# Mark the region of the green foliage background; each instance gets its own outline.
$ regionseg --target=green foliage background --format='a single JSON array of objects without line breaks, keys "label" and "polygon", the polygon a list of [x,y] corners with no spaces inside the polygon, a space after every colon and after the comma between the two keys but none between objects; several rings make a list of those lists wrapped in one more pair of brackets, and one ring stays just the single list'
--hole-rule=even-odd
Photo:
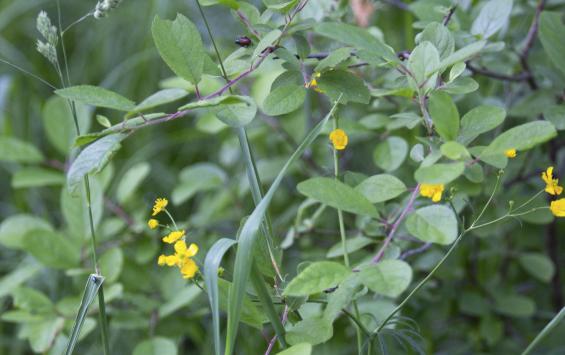
[{"label": "green foliage background", "polygon": [[[264,258],[260,265],[280,316],[283,302],[297,302],[301,309],[288,315],[287,338],[291,344],[334,336],[314,347],[313,354],[357,354],[355,324],[341,312],[355,298],[365,326],[373,330],[442,257],[457,235],[444,225],[435,226],[450,240],[427,245],[429,233],[420,229],[428,212],[432,222],[446,213],[459,233],[475,219],[491,194],[502,167],[501,187],[482,221],[489,221],[505,214],[511,200],[517,206],[545,187],[539,176],[549,166],[555,166],[555,176],[565,180],[565,154],[563,134],[565,127],[565,64],[563,1],[514,1],[507,22],[501,15],[500,25],[481,51],[450,64],[442,76],[446,87],[422,86],[437,135],[429,139],[413,85],[392,67],[384,52],[370,51],[343,27],[319,26],[320,22],[356,23],[348,1],[312,0],[289,28],[310,42],[309,53],[335,54],[317,83],[324,93],[302,89],[320,61],[315,57],[301,63],[305,78],[293,67],[297,46],[290,36],[280,42],[289,52],[275,51],[258,69],[234,87],[234,94],[252,97],[260,109],[246,129],[262,183],[266,191],[297,146],[342,94],[336,116],[351,141],[339,158],[341,183],[335,183],[333,153],[327,137],[333,123],[328,123],[282,181],[269,208],[276,244],[281,248],[284,281],[272,290],[274,272]],[[206,253],[220,237],[235,238],[254,206],[236,131],[213,116],[216,111],[200,109],[172,121],[139,129],[122,141],[120,148],[101,172],[91,175],[93,210],[109,325],[109,342],[112,354],[213,354],[214,350],[211,309],[205,293],[194,283],[182,280],[177,270],[157,267],[156,258],[162,251],[161,235],[145,226],[155,197],[169,197],[171,213],[201,248],[197,260],[202,269]],[[88,276],[92,271],[87,213],[82,198],[84,190],[69,194],[65,173],[77,155],[72,118],[64,100],[43,83],[3,62],[0,73],[0,354],[63,354]],[[413,344],[394,341],[403,325],[399,323],[384,340],[388,353],[489,354],[519,354],[563,306],[565,224],[544,209],[469,232],[449,259],[400,312],[415,334]],[[138,103],[160,89],[183,89],[183,98],[146,112],[172,112],[196,99],[194,86],[176,77],[157,52],[151,29],[155,16],[172,20],[181,12],[197,25],[209,58],[216,58],[194,1],[125,1],[105,19],[88,17],[64,34],[71,82],[105,87]],[[375,36],[396,50],[417,59],[403,63],[413,70],[434,62],[416,35],[431,22],[441,23],[454,8],[447,28],[453,34],[455,50],[481,40],[481,29],[472,27],[483,6],[494,1],[459,2],[424,0],[403,3],[393,0],[375,3],[367,36]],[[59,79],[49,62],[35,51],[37,13],[44,9],[58,27],[56,2],[47,0],[0,1],[0,58],[35,74],[59,88]],[[335,208],[343,210],[352,267],[368,263],[381,247],[391,223],[405,205],[414,185],[436,179],[447,183],[441,212],[421,197],[384,254],[381,270],[360,271],[359,280],[352,280],[350,269],[340,264],[343,255]],[[235,354],[263,354],[274,332],[254,290],[248,287]],[[202,4],[223,59],[240,48],[233,41],[242,34],[254,38],[229,8],[210,0]],[[124,115],[115,110],[78,104],[82,133],[103,131],[103,115],[119,129]],[[101,354],[96,302],[92,303],[75,353]],[[94,1],[61,1],[63,29],[95,8]],[[465,113],[482,105],[490,105],[473,118],[494,125],[479,133],[458,139],[461,144],[443,145],[465,131]],[[230,250],[221,265],[226,269],[219,283],[221,315],[226,314],[229,283],[234,276],[234,252]],[[541,355],[565,352],[562,323],[536,349]],[[370,176],[386,173],[387,196],[371,192],[377,181],[366,182],[365,190],[356,186]],[[338,284],[348,300],[343,307],[330,308],[331,293],[319,292]],[[215,76],[206,75],[198,88],[208,94],[224,85],[218,69]],[[285,17],[275,12],[257,28],[263,36],[275,27],[281,28]],[[226,64],[230,78],[252,65],[245,55]],[[538,15],[543,5],[539,32],[525,56],[524,48],[533,19]],[[447,84],[453,64],[469,61],[461,77]],[[490,146],[490,155],[471,168],[463,163],[481,155],[479,147]],[[502,150],[524,146],[515,159],[500,161]],[[534,121],[543,125],[505,135],[510,128]],[[261,12],[285,1],[252,2]],[[427,156],[434,170],[421,170],[419,155]],[[549,204],[545,193],[532,201],[537,207]],[[304,262],[332,261],[317,269]],[[330,324],[318,322],[321,314],[331,319]],[[320,203],[329,206],[313,217]],[[303,306],[300,297],[313,294]]]}]

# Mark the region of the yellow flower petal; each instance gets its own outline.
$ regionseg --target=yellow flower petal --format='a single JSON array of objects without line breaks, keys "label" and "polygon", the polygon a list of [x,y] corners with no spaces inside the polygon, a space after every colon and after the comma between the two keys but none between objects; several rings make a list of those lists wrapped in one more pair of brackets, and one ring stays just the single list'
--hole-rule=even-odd
[{"label": "yellow flower petal", "polygon": [[348,137],[344,130],[340,129],[335,129],[329,134],[329,138],[333,145],[335,150],[344,150],[346,147],[348,143]]},{"label": "yellow flower petal", "polygon": [[165,256],[165,262],[167,266],[174,266],[179,264],[180,262],[180,260],[178,256],[176,255],[168,255],[170,256]]},{"label": "yellow flower petal", "polygon": [[150,229],[154,229],[158,227],[159,223],[156,219],[150,219],[147,223],[147,224]]},{"label": "yellow flower petal", "polygon": [[198,266],[197,265],[192,259],[188,258],[187,258],[181,267],[181,273],[183,277],[183,278],[188,279],[193,278],[198,270]]},{"label": "yellow flower petal", "polygon": [[168,204],[168,200],[165,198],[157,198],[154,203],[152,216],[156,216],[159,213],[165,209]]},{"label": "yellow flower petal", "polygon": [[187,246],[185,241],[184,240],[180,240],[175,243],[174,248],[176,253],[181,256],[184,256],[187,250]]},{"label": "yellow flower petal", "polygon": [[421,184],[420,187],[420,194],[421,196],[430,198],[434,202],[438,202],[441,200],[442,194],[444,190],[444,185],[442,184]]},{"label": "yellow flower petal", "polygon": [[198,253],[199,249],[197,245],[193,243],[189,245],[189,247],[187,251],[186,250],[186,254],[188,257],[192,257]]},{"label": "yellow flower petal", "polygon": [[158,258],[158,265],[161,266],[165,265],[166,261],[166,256],[164,255],[160,255]]},{"label": "yellow flower petal", "polygon": [[172,244],[176,242],[180,239],[185,235],[185,230],[181,230],[177,231],[174,231],[170,233],[166,236],[162,238],[163,242],[167,243]]},{"label": "yellow flower petal", "polygon": [[506,157],[511,158],[515,158],[517,154],[516,149],[508,149],[510,150],[506,150],[505,153]]},{"label": "yellow flower petal", "polygon": [[559,217],[565,217],[565,197],[554,201],[551,201],[550,205],[550,209],[554,216]]},{"label": "yellow flower petal", "polygon": [[558,183],[558,179],[553,179],[553,167],[548,167],[545,173],[544,171],[541,176],[542,180],[546,183],[546,186],[545,191],[550,194],[553,195],[560,195],[563,191],[563,187],[559,186]]}]

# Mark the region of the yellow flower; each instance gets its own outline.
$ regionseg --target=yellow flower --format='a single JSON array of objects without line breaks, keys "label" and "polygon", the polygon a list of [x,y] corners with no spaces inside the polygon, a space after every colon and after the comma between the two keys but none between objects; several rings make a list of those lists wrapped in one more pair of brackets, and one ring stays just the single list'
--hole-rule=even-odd
[{"label": "yellow flower", "polygon": [[426,197],[431,198],[433,202],[438,202],[441,200],[442,194],[444,190],[444,185],[442,184],[421,184],[420,187],[420,195]]},{"label": "yellow flower", "polygon": [[553,195],[559,195],[563,192],[563,187],[559,186],[558,183],[558,179],[553,179],[553,167],[548,167],[545,173],[544,171],[541,176],[546,185],[545,191],[550,194]]},{"label": "yellow flower", "polygon": [[329,134],[329,138],[333,145],[336,150],[344,150],[346,147],[348,143],[348,137],[344,130],[340,129],[335,129]]},{"label": "yellow flower", "polygon": [[185,235],[185,230],[181,230],[177,231],[174,231],[170,233],[166,236],[162,238],[162,241],[166,243],[172,244],[176,242],[180,239]]},{"label": "yellow flower", "polygon": [[176,266],[179,268],[182,275],[185,279],[193,278],[198,270],[198,265],[191,258],[198,253],[198,246],[194,243],[187,247],[185,240],[181,240],[174,243],[175,255],[160,255],[158,259],[158,264],[161,266],[165,265],[170,266]]},{"label": "yellow flower", "polygon": [[150,219],[147,223],[147,224],[150,229],[154,229],[158,227],[159,223],[156,219]]},{"label": "yellow flower", "polygon": [[168,200],[165,198],[157,198],[154,203],[152,216],[155,216],[162,211],[163,211],[168,204]]},{"label": "yellow flower", "polygon": [[506,157],[511,158],[515,158],[517,154],[516,149],[508,149],[510,150],[506,150],[505,153]]},{"label": "yellow flower", "polygon": [[557,217],[565,217],[565,198],[561,198],[561,199],[553,201],[551,201],[550,208],[551,212]]},{"label": "yellow flower", "polygon": [[318,84],[316,78],[318,78],[322,75],[319,73],[314,73],[310,81],[304,85],[306,89],[307,88],[311,88],[315,90],[317,92],[322,93],[323,91],[318,88]]}]

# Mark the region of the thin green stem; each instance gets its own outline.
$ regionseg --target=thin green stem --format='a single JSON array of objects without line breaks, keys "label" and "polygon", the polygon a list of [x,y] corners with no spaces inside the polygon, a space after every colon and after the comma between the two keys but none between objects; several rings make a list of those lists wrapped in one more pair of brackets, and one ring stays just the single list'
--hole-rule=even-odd
[{"label": "thin green stem", "polygon": [[554,317],[542,330],[534,339],[522,353],[521,355],[528,355],[536,346],[539,342],[549,334],[551,330],[557,326],[565,317],[565,306]]},{"label": "thin green stem", "polygon": [[527,205],[534,200],[541,194],[546,190],[542,189],[531,198],[529,199],[525,202],[519,206],[514,209],[514,211],[519,209]]},{"label": "thin green stem", "polygon": [[[86,201],[88,212],[89,224],[91,236],[91,249],[93,264],[93,266],[97,275],[101,275],[100,270],[98,266],[98,262],[96,250],[96,235],[92,209],[92,205],[90,181],[88,175],[83,178],[86,197]],[[101,338],[103,346],[103,355],[110,355],[109,345],[108,328],[103,289],[103,285],[101,285],[98,291],[99,315],[99,319],[101,327]],[[58,61],[57,62],[56,68],[63,86],[64,87],[71,84],[67,58],[62,29],[62,20],[60,0],[57,0],[57,7],[59,30],[61,44],[61,48],[63,53],[63,62],[67,78],[66,84],[65,81],[64,76]],[[71,100],[67,100],[71,110],[77,136],[81,135],[75,103]]]},{"label": "thin green stem", "polygon": [[163,210],[167,215],[173,224],[174,228],[178,231],[179,229],[174,219],[167,209],[163,209]]}]

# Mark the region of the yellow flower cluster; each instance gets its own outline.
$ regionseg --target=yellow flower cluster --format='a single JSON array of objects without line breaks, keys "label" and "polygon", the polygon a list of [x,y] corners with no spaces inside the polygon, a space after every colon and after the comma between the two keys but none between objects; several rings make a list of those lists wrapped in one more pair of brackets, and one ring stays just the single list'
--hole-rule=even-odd
[{"label": "yellow flower cluster", "polygon": [[[158,265],[162,266],[166,265],[170,267],[178,267],[184,279],[188,279],[193,278],[199,270],[198,266],[192,258],[194,256],[198,253],[198,246],[193,243],[188,247],[185,240],[186,234],[185,230],[172,230],[169,234],[162,238],[162,241],[168,244],[174,244],[175,253],[171,255],[167,255],[161,254],[158,258]],[[176,229],[176,224],[172,217],[166,209],[168,204],[168,200],[164,198],[156,198],[153,208],[152,216],[155,216],[161,212],[165,211],[170,218]],[[161,224],[155,219],[151,219],[146,223],[150,229],[156,229]]]},{"label": "yellow flower cluster", "polygon": [[444,185],[442,184],[421,184],[420,187],[420,194],[421,196],[430,198],[433,202],[438,202],[441,200],[442,194],[444,190]]},{"label": "yellow flower cluster", "polygon": [[[548,167],[545,172],[542,172],[541,178],[546,184],[545,190],[548,194],[556,196],[560,195],[563,191],[563,187],[558,185],[559,181],[553,178],[553,173],[554,167]],[[565,217],[565,197],[557,200],[551,201],[550,206],[550,210],[554,216],[559,217]]]},{"label": "yellow flower cluster", "polygon": [[348,143],[348,137],[344,130],[338,128],[334,130],[329,134],[329,138],[333,145],[334,149],[339,150],[344,150],[346,147]]}]

